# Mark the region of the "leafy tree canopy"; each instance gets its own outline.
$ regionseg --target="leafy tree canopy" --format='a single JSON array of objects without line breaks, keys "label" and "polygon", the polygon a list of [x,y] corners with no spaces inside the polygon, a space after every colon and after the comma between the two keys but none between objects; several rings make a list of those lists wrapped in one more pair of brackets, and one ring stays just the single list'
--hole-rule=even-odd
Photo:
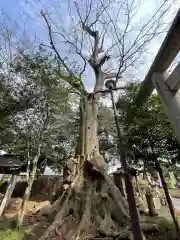
[{"label": "leafy tree canopy", "polygon": [[[128,84],[128,88],[120,96],[117,103],[117,107],[119,112],[119,116],[120,123],[123,127],[124,136],[126,143],[127,148],[133,150],[134,158],[136,164],[140,159],[150,162],[154,160],[155,154],[159,159],[163,160],[164,164],[168,163],[168,166],[172,166],[174,163],[178,163],[179,159],[179,154],[180,150],[179,145],[176,139],[173,134],[171,126],[166,116],[159,96],[155,93],[150,96],[147,102],[140,107],[135,107],[134,100],[139,90],[140,84],[132,82]],[[128,110],[131,109],[131,111]]]}]

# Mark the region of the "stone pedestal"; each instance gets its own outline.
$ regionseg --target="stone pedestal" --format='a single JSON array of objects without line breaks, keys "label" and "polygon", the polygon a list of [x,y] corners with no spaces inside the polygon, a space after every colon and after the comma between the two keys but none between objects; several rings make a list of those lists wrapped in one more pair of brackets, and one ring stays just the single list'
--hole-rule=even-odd
[{"label": "stone pedestal", "polygon": [[157,197],[155,197],[153,198],[155,209],[158,210],[161,208],[161,202],[159,198]]},{"label": "stone pedestal", "polygon": [[149,192],[150,193],[146,193],[146,199],[148,208],[149,216],[157,216],[158,215],[156,211],[155,202],[154,204],[154,199],[151,193]]}]

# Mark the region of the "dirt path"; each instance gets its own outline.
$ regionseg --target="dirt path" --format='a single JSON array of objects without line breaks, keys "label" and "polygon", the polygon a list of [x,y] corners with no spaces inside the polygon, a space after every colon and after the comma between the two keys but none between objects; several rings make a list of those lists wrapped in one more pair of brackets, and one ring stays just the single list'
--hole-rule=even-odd
[{"label": "dirt path", "polygon": [[[42,216],[42,212],[46,212],[47,211],[51,208],[51,205],[49,201],[44,201],[40,202],[34,201],[30,201],[28,202],[27,211],[25,217],[24,226],[28,228],[34,227],[38,226],[38,235],[41,235],[48,226],[49,224],[48,220],[46,217]],[[17,219],[17,217],[21,204],[22,199],[21,198],[17,198],[15,199],[11,199],[10,204],[9,204],[7,209],[5,212],[4,216],[7,221],[11,221]],[[59,237],[58,235],[54,240],[64,240],[64,235],[66,238],[70,234],[76,229],[76,225],[73,221],[69,221],[71,219],[69,219],[68,218],[68,223],[65,223],[59,233]],[[169,212],[167,207],[162,207],[159,211],[158,209],[159,216],[165,217],[167,219],[171,219],[171,216]],[[29,237],[25,238],[27,240],[34,240],[34,236],[27,236]],[[178,201],[176,205],[179,206],[178,204],[180,204],[180,200],[176,200]],[[152,238],[148,238],[148,240],[150,239]]]},{"label": "dirt path", "polygon": [[[42,211],[46,211],[51,208],[51,205],[49,201],[36,202],[34,201],[28,201],[27,206],[27,210],[25,215],[24,224],[26,226],[31,226],[35,224],[40,221],[43,221],[42,215]],[[15,199],[11,199],[11,200],[4,214],[5,219],[9,220],[13,220],[17,218],[20,208],[22,200],[21,198],[17,198]]]}]

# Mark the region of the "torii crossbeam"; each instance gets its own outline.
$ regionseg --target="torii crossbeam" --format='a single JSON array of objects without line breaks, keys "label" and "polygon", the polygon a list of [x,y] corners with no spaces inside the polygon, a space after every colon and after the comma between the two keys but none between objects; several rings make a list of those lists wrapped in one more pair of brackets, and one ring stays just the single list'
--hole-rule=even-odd
[{"label": "torii crossbeam", "polygon": [[143,81],[139,92],[135,100],[135,104],[138,106],[142,105],[145,102],[152,92],[155,87],[161,99],[165,109],[167,115],[173,127],[176,137],[180,143],[180,90],[179,92],[180,84],[180,62],[173,71],[170,76],[167,72],[167,70],[180,51],[180,8],[159,50],[150,69],[149,69],[148,73]]}]

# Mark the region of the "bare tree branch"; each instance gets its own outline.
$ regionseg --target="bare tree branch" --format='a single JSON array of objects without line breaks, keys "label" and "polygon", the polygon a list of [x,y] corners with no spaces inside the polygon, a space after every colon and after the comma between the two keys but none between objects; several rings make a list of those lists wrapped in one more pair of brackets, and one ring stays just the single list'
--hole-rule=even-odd
[{"label": "bare tree branch", "polygon": [[[62,18],[62,24],[52,19],[57,19],[56,13],[60,18],[65,15],[59,13],[58,7],[51,11],[51,16],[41,12],[41,14],[45,21],[49,32],[50,46],[56,54],[59,62],[58,71],[60,76],[67,81],[71,82],[70,77],[78,79],[82,79],[87,68],[87,63],[89,63],[95,75],[96,80],[95,89],[102,88],[104,87],[104,82],[106,79],[113,78],[118,81],[126,70],[133,67],[136,63],[140,63],[140,59],[142,55],[147,48],[149,42],[162,32],[160,28],[162,22],[162,18],[168,10],[166,6],[170,5],[170,0],[162,0],[160,5],[155,13],[144,23],[139,19],[142,22],[137,22],[141,1],[137,0],[103,0],[91,0],[71,1],[69,0],[68,11],[69,14],[68,27],[64,26],[63,18]],[[66,59],[64,59],[58,50],[58,48],[53,39],[54,34],[59,37],[59,44],[63,44],[65,51],[67,51]],[[63,6],[61,9],[63,12]]]},{"label": "bare tree branch", "polygon": [[72,72],[61,57],[54,43],[52,35],[52,31],[50,23],[48,21],[46,14],[42,11],[41,10],[41,15],[42,15],[45,21],[48,28],[49,36],[50,40],[50,44],[52,48],[55,52],[59,60],[70,75],[73,76],[73,73]]},{"label": "bare tree branch", "polygon": [[[42,15],[46,23],[48,30],[50,40],[50,44],[52,48],[56,54],[57,57],[59,61],[63,66],[69,75],[63,74],[62,73],[59,64],[59,68],[58,72],[61,78],[68,82],[71,85],[75,88],[79,90],[85,91],[84,86],[80,78],[73,73],[72,71],[65,62],[63,58],[60,55],[57,49],[53,40],[52,33],[52,29],[50,24],[45,13],[42,11],[41,10],[41,15]],[[85,59],[84,60],[85,62]]]},{"label": "bare tree branch", "polygon": [[[136,60],[137,61],[146,45],[155,37],[159,34],[162,32],[158,32],[159,24],[161,20],[165,14],[168,10],[168,8],[166,5],[165,10],[160,10],[165,6],[163,5],[169,1],[165,0],[164,0],[162,4],[160,6],[147,23],[145,23],[139,31],[134,41],[129,47],[125,49],[126,44],[127,34],[132,30],[128,30],[131,24],[133,17],[134,17],[137,10],[133,13],[132,9],[133,9],[136,0],[132,0],[130,4],[128,0],[124,0],[122,4],[124,4],[126,8],[126,15],[127,17],[126,24],[123,31],[118,32],[118,28],[117,23],[118,19],[116,16],[115,20],[112,19],[112,15],[106,10],[105,11],[113,27],[113,34],[112,34],[118,40],[105,52],[107,53],[111,51],[116,46],[119,50],[119,65],[117,70],[116,81],[118,81],[119,77],[129,66],[133,66]],[[100,0],[103,7],[104,4],[102,0]],[[138,10],[139,6],[137,6]],[[118,14],[119,16],[119,12],[118,10]],[[157,18],[156,16],[158,16],[158,20]],[[120,8],[122,7],[121,5]]]},{"label": "bare tree branch", "polygon": [[[111,73],[113,72],[106,73],[108,72],[105,73],[104,74],[104,78],[105,80],[112,79],[116,79],[117,77],[117,73]],[[118,78],[118,80],[122,78],[123,77],[119,75]]]}]

